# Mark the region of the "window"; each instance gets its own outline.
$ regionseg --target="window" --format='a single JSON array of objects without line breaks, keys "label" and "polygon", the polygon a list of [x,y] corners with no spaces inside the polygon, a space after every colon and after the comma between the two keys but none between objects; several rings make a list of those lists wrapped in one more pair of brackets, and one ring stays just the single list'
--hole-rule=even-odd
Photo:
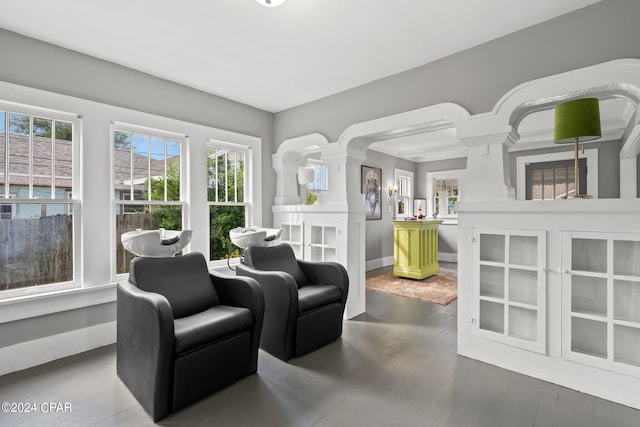
[{"label": "window", "polygon": [[434,206],[434,212],[440,216],[452,216],[456,215],[455,206],[459,197],[459,187],[458,178],[448,178],[444,179],[435,179]]},{"label": "window", "polygon": [[78,248],[78,223],[72,212],[78,196],[74,191],[74,135],[78,119],[74,115],[12,105],[10,109],[0,109],[0,199],[12,199],[10,203],[0,203],[0,242],[11,242],[10,250],[0,252],[0,291],[4,291],[1,297],[9,297],[32,291],[36,288],[40,291],[44,285],[74,286],[77,265],[75,252]]},{"label": "window", "polygon": [[229,257],[240,257],[240,250],[229,240],[229,231],[235,227],[246,227],[250,207],[247,188],[247,184],[250,180],[248,175],[250,156],[250,150],[246,147],[216,141],[212,141],[208,144],[207,153],[207,198],[209,206],[210,240],[209,256],[211,261],[223,260]]},{"label": "window", "polygon": [[[528,166],[547,163],[551,166],[552,162],[564,161],[568,161],[567,166],[570,162],[570,169],[568,181],[574,182],[573,166],[574,162],[574,151],[571,150],[548,153],[531,155],[521,155],[516,157],[517,187],[516,195],[518,200],[526,200],[529,186],[527,175]],[[598,148],[584,149],[584,155],[581,154],[581,162],[586,161],[585,169],[589,173],[580,178],[580,192],[585,194],[585,189],[588,188],[588,194],[594,198],[598,198]],[[551,198],[551,194],[555,191],[557,195],[561,195],[563,190],[555,187],[548,178],[552,175],[550,170],[544,173],[544,180],[546,187],[542,187],[542,179],[539,175],[535,176],[538,181],[539,191],[543,192],[546,191],[545,200]],[[560,184],[559,187],[566,187],[561,178],[562,172],[557,171],[556,175],[559,179]],[[569,191],[573,191],[573,184],[570,184]],[[584,166],[578,166],[582,169]]]},{"label": "window", "polygon": [[396,192],[395,197],[395,217],[406,217],[412,215],[413,182],[413,172],[396,169],[395,172],[395,187]]},{"label": "window", "polygon": [[[14,203],[4,203],[0,205],[0,219],[15,219],[15,213],[16,207]],[[16,194],[12,193],[8,195],[10,199],[15,199]],[[5,194],[0,194],[0,199],[5,198]]]},{"label": "window", "polygon": [[115,203],[115,220],[116,274],[128,273],[130,262],[134,255],[125,250],[120,241],[120,236],[124,233],[138,229],[151,229],[182,230],[183,224],[184,206],[182,170],[182,152],[186,137],[170,133],[125,125],[115,125],[113,133],[113,195]]},{"label": "window", "polygon": [[315,172],[315,178],[314,182],[308,184],[308,190],[317,193],[326,193],[328,190],[328,167],[321,162],[317,161],[309,160],[307,165],[314,168]]},{"label": "window", "polygon": [[438,218],[445,220],[453,220],[457,219],[456,205],[460,198],[461,180],[465,177],[466,170],[452,170],[450,171],[431,172],[427,173],[427,216],[432,216],[436,214]]},{"label": "window", "polygon": [[[526,200],[553,200],[567,197],[569,195],[575,194],[575,184],[574,159],[557,161],[533,163],[526,164]],[[585,157],[579,160],[579,188],[581,194],[587,194],[587,161]]]}]

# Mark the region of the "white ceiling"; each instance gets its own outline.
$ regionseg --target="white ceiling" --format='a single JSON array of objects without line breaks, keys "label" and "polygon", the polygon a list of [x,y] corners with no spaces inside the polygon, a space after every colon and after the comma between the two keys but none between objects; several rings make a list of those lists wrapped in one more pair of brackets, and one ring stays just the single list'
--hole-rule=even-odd
[{"label": "white ceiling", "polygon": [[254,0],[115,0],[102,1],[70,0],[43,1],[31,0],[0,0],[0,27],[189,86],[207,92],[273,112],[284,110],[427,63],[596,2],[589,0],[291,0],[276,8],[263,7]]}]

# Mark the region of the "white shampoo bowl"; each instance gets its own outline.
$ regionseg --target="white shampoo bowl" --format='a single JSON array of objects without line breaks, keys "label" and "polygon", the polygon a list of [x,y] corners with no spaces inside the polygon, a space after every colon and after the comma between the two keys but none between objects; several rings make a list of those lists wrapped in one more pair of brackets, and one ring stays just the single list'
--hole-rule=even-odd
[{"label": "white shampoo bowl", "polygon": [[121,235],[121,241],[125,249],[137,256],[148,257],[172,257],[190,243],[192,235],[192,230],[187,230],[179,231],[158,229],[160,230],[137,230],[128,232]]},{"label": "white shampoo bowl", "polygon": [[272,246],[279,243],[282,232],[282,229],[274,229],[253,227],[251,228],[235,228],[230,230],[229,237],[234,244],[243,250],[250,246]]}]

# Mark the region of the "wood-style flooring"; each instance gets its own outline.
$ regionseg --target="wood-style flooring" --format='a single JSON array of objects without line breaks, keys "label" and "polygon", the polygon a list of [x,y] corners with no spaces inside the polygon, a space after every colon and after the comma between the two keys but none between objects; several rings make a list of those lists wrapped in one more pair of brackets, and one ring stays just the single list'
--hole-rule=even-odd
[{"label": "wood-style flooring", "polygon": [[[491,427],[546,426],[569,427],[599,426],[606,427],[640,427],[640,411],[456,355],[456,301],[447,307],[373,292],[367,292],[367,313],[345,323],[342,339],[287,364],[261,351],[257,373],[163,420],[158,424],[168,426],[376,426]],[[117,377],[115,371],[115,346],[111,345],[34,368],[0,377],[0,402],[36,403],[36,413],[0,413],[0,426],[145,426],[154,424]],[[49,402],[69,405],[71,411],[43,412]]]}]

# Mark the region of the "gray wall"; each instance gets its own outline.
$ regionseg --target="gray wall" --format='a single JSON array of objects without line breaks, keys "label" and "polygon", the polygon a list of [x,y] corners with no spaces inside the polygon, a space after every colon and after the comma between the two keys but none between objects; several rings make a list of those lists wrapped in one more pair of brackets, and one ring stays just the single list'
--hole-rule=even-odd
[{"label": "gray wall", "polygon": [[[465,107],[472,115],[489,111],[504,94],[521,83],[559,73],[620,58],[640,58],[640,26],[637,21],[640,14],[640,0],[605,0],[593,5],[431,63],[316,101],[275,114],[274,140],[276,147],[285,139],[314,132],[321,132],[331,141],[336,141],[345,129],[353,124],[444,102],[453,102]],[[425,39],[425,43],[438,42]]]},{"label": "gray wall", "polygon": [[367,158],[363,164],[369,166],[381,168],[382,172],[382,191],[381,204],[382,219],[378,220],[367,220],[365,226],[366,242],[365,261],[371,261],[393,256],[393,227],[391,221],[393,220],[394,210],[393,199],[389,196],[388,191],[389,186],[394,182],[394,176],[396,168],[415,172],[416,163],[401,159],[368,149],[366,154]]}]

